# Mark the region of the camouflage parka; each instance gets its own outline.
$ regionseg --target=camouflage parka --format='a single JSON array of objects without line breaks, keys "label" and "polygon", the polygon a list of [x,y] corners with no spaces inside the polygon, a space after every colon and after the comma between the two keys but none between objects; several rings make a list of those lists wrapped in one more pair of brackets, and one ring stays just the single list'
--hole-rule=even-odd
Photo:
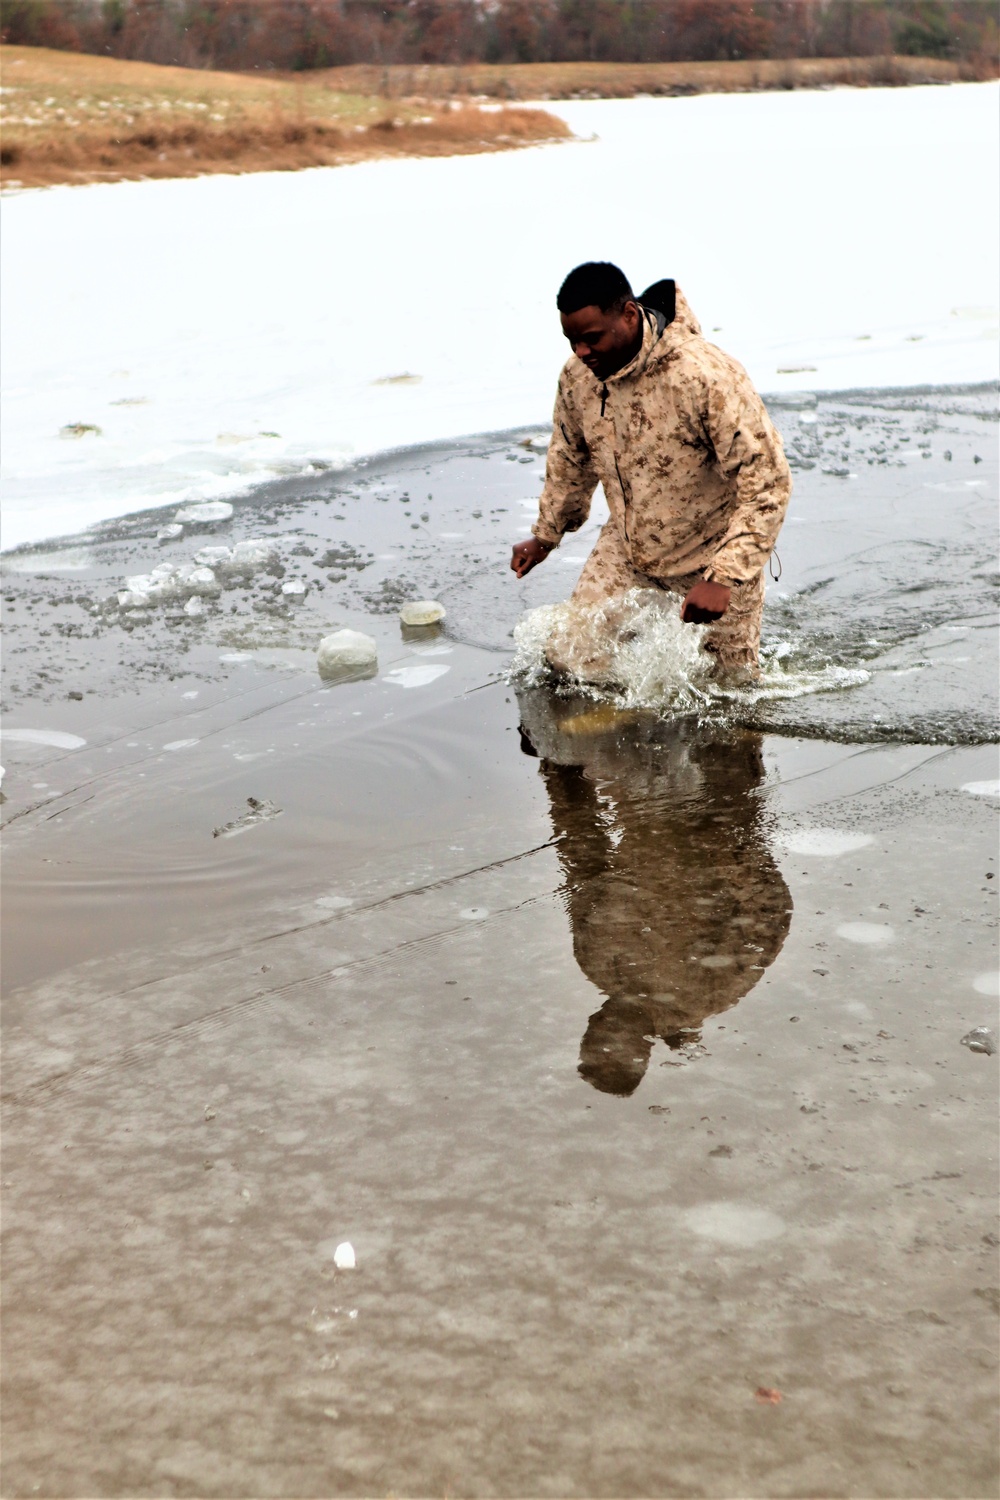
[{"label": "camouflage parka", "polygon": [[775,543],[790,497],[791,479],[780,438],[744,368],[702,337],[700,326],[678,288],[675,318],[667,325],[662,313],[643,307],[643,345],[630,363],[603,382],[574,355],[566,362],[559,379],[545,481],[533,534],[550,546],[585,523],[598,481],[602,484],[612,516],[636,570],[655,579],[697,573],[723,583],[747,582],[760,574]]}]

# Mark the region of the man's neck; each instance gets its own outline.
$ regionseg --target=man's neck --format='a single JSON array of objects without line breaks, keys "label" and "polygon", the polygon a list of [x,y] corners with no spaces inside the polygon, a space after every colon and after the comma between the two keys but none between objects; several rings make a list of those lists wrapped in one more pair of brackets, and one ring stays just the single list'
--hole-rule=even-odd
[{"label": "man's neck", "polygon": [[645,328],[645,320],[641,315],[636,337],[628,347],[619,363],[603,377],[605,380],[619,373],[633,361],[642,347]]}]

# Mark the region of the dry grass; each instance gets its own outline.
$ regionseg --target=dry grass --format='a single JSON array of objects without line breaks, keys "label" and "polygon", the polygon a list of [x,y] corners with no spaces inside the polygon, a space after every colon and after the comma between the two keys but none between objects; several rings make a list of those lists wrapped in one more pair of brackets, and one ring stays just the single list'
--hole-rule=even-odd
[{"label": "dry grass", "polygon": [[625,98],[640,95],[667,96],[842,86],[887,86],[951,82],[997,76],[995,63],[964,63],[906,56],[889,57],[745,60],[728,62],[635,63],[587,63],[398,67],[358,66],[326,70],[320,75],[339,88],[394,98],[480,97],[502,100],[554,100],[580,98]]},{"label": "dry grass", "polygon": [[[2,71],[0,177],[6,187],[299,168],[356,161],[374,157],[452,155],[503,149],[568,137],[566,124],[543,111],[512,107],[506,101],[754,91],[758,90],[949,82],[984,74],[971,65],[923,58],[805,59],[663,64],[608,64],[602,63],[343,68],[292,76],[235,74],[157,66],[83,54],[19,47],[0,48]],[[505,101],[503,109],[479,109],[474,99]]]},{"label": "dry grass", "polygon": [[0,166],[5,187],[301,168],[389,156],[451,155],[505,149],[569,136],[565,123],[539,110],[508,108],[484,110],[467,103],[386,103],[384,98],[341,89],[326,73],[288,79],[180,69],[43,49],[3,47]]}]

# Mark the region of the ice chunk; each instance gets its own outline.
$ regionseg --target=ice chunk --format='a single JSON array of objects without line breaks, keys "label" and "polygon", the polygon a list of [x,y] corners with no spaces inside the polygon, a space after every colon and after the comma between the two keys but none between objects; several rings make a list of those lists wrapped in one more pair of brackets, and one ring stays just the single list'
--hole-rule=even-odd
[{"label": "ice chunk", "polygon": [[11,729],[5,728],[2,733],[2,738],[10,742],[27,743],[69,750],[81,748],[87,744],[86,739],[74,734],[61,731],[41,729]]},{"label": "ice chunk", "polygon": [[961,789],[975,796],[984,796],[996,798],[1000,797],[1000,780],[985,780],[983,781],[975,781],[964,784]]},{"label": "ice chunk", "polygon": [[862,945],[881,946],[892,942],[895,937],[894,929],[887,924],[860,922],[847,922],[837,927],[836,934],[853,943]]},{"label": "ice chunk", "polygon": [[972,1051],[992,1055],[996,1053],[997,1047],[997,1041],[993,1032],[985,1026],[977,1026],[961,1038],[961,1044],[967,1047]]},{"label": "ice chunk", "polygon": [[190,618],[197,618],[204,615],[204,606],[201,598],[196,595],[192,595],[187,601],[184,607],[184,614]]},{"label": "ice chunk", "polygon": [[321,639],[318,650],[317,664],[320,675],[328,681],[344,681],[368,678],[375,675],[378,668],[376,643],[374,639],[360,632],[348,629],[343,629]]},{"label": "ice chunk", "polygon": [[785,1232],[786,1226],[783,1220],[772,1212],[736,1201],[720,1201],[701,1204],[682,1211],[680,1218],[687,1228],[698,1236],[736,1247],[749,1248],[778,1237]]},{"label": "ice chunk", "polygon": [[275,554],[276,546],[271,540],[259,538],[248,538],[236,543],[232,553],[232,564],[233,568],[250,569],[263,565]]},{"label": "ice chunk", "polygon": [[304,597],[307,591],[307,585],[302,579],[294,578],[282,583],[281,592],[283,596],[291,598],[300,598]]},{"label": "ice chunk", "polygon": [[392,669],[383,680],[406,689],[411,689],[427,685],[447,673],[450,669],[448,665],[426,664]]},{"label": "ice chunk", "polygon": [[233,513],[233,505],[223,501],[207,501],[184,506],[175,513],[175,522],[202,523],[218,522],[230,519]]},{"label": "ice chunk", "polygon": [[779,836],[777,841],[780,847],[791,853],[827,858],[835,858],[871,845],[875,841],[871,834],[853,833],[820,827],[792,831]]},{"label": "ice chunk", "polygon": [[170,523],[160,528],[156,533],[156,540],[162,542],[176,539],[182,536],[184,530],[183,525],[176,523]]},{"label": "ice chunk", "polygon": [[192,570],[186,580],[189,587],[200,593],[207,593],[211,594],[219,592],[219,587],[217,583],[214,571],[208,566],[198,566]]},{"label": "ice chunk", "polygon": [[213,568],[227,564],[232,559],[232,553],[229,547],[222,545],[209,545],[200,549],[195,555],[195,563]]},{"label": "ice chunk", "polygon": [[419,627],[437,624],[445,618],[447,612],[442,605],[436,601],[423,600],[404,604],[400,611],[400,618],[403,625],[409,627]]},{"label": "ice chunk", "polygon": [[120,608],[125,609],[132,609],[148,607],[151,601],[147,592],[127,589],[118,592],[117,601]]},{"label": "ice chunk", "polygon": [[338,1269],[354,1269],[356,1265],[356,1259],[353,1247],[349,1242],[343,1242],[336,1247],[334,1254],[334,1263]]}]

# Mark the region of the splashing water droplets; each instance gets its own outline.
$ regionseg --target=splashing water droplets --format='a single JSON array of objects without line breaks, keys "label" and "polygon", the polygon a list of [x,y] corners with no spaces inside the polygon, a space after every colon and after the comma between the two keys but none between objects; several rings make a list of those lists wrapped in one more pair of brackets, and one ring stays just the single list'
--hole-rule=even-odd
[{"label": "splashing water droplets", "polygon": [[701,648],[706,628],[681,623],[678,596],[635,588],[624,595],[597,605],[581,605],[572,601],[540,607],[526,614],[514,629],[515,652],[510,676],[532,684],[548,678],[554,668],[595,697],[613,699],[619,706],[702,714],[716,707],[748,707],[763,700],[791,698],[860,685],[870,680],[870,672],[829,664],[795,664],[794,650],[785,642],[762,653],[762,670],[756,681],[725,682],[713,676],[714,660]]}]

